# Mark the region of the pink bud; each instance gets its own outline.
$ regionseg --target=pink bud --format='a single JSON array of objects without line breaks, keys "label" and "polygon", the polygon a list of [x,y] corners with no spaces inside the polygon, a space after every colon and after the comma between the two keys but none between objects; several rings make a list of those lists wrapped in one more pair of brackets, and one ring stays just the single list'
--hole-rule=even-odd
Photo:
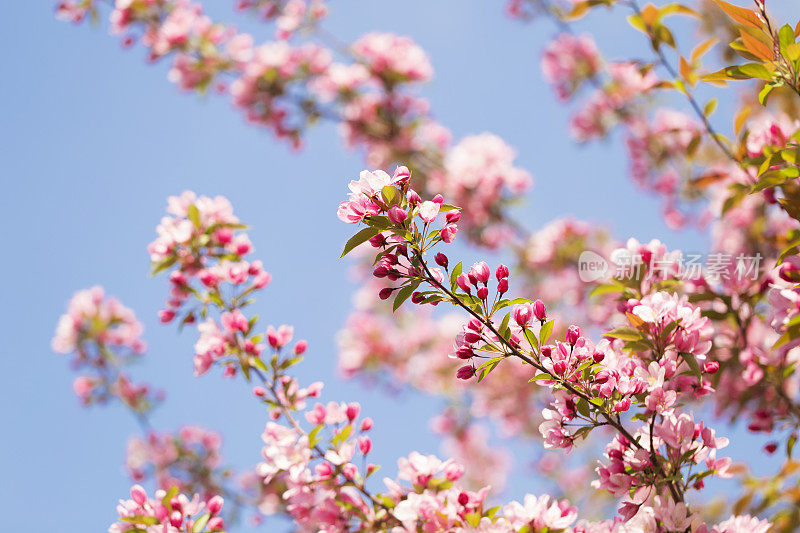
[{"label": "pink bud", "polygon": [[206,531],[221,531],[225,529],[224,525],[224,521],[222,517],[217,516],[212,518],[207,522],[206,527]]},{"label": "pink bud", "polygon": [[593,360],[595,363],[599,363],[604,360],[605,356],[604,352],[599,351],[595,351],[593,354]]},{"label": "pink bud", "polygon": [[538,320],[541,321],[545,320],[547,316],[546,313],[546,309],[545,305],[541,300],[537,299],[532,305],[534,317]]},{"label": "pink bud", "polygon": [[393,175],[392,180],[393,183],[404,183],[410,180],[410,173],[409,169],[405,166],[400,166],[396,168],[396,169]]},{"label": "pink bud", "polygon": [[316,465],[315,470],[318,476],[322,478],[329,478],[333,471],[331,466],[328,462],[324,462]]},{"label": "pink bud", "polygon": [[174,527],[178,528],[182,525],[183,519],[182,514],[178,511],[174,511],[170,516],[170,524]]},{"label": "pink bud", "polygon": [[408,202],[411,206],[415,206],[421,203],[422,199],[421,198],[417,192],[413,190],[409,190],[407,194],[407,198]]},{"label": "pink bud", "polygon": [[305,340],[300,340],[295,344],[294,351],[296,355],[301,355],[306,352],[308,345],[307,341]]},{"label": "pink bud", "polygon": [[562,375],[566,372],[567,368],[567,363],[563,360],[558,360],[553,363],[553,371],[554,371],[556,375]]},{"label": "pink bud", "polygon": [[165,309],[158,312],[159,319],[161,323],[169,323],[174,319],[175,315],[175,311],[170,309]]},{"label": "pink bud", "polygon": [[475,375],[475,369],[470,365],[465,365],[459,368],[456,375],[458,379],[467,380],[471,378]]},{"label": "pink bud", "polygon": [[359,403],[354,402],[347,404],[346,413],[347,418],[350,422],[354,421],[358,417],[361,408]]},{"label": "pink bud", "polygon": [[515,306],[513,313],[513,317],[515,321],[520,327],[524,327],[531,323],[532,311],[530,304],[523,303]]},{"label": "pink bud", "polygon": [[605,383],[610,379],[611,375],[607,370],[601,370],[594,376],[594,381],[599,384],[603,384]]},{"label": "pink bud", "polygon": [[470,269],[468,275],[471,279],[473,277],[478,282],[486,284],[490,278],[491,274],[489,267],[485,262],[481,261],[474,264]]},{"label": "pink bud", "polygon": [[552,347],[548,345],[541,347],[541,353],[543,357],[550,358],[552,354]]},{"label": "pink bud", "polygon": [[145,490],[141,486],[137,484],[132,487],[130,491],[131,498],[135,501],[138,506],[143,506],[147,499]]},{"label": "pink bud", "polygon": [[444,200],[442,195],[441,194],[437,194],[432,200],[432,201],[441,205],[443,204]]},{"label": "pink bud", "polygon": [[446,222],[449,224],[454,224],[460,220],[461,216],[461,211],[457,210],[451,210],[446,213]]},{"label": "pink bud", "polygon": [[360,451],[363,455],[367,455],[370,451],[372,447],[372,443],[371,439],[367,436],[360,436],[358,439],[358,446]]},{"label": "pink bud", "polygon": [[486,287],[480,287],[477,291],[477,295],[481,300],[485,300],[488,296],[488,288]]},{"label": "pink bud", "polygon": [[714,361],[709,361],[704,364],[704,369],[706,373],[711,374],[716,374],[719,369],[719,363]]},{"label": "pink bud", "polygon": [[447,243],[451,243],[454,241],[456,233],[458,228],[455,224],[449,224],[441,229],[440,236],[443,242]]},{"label": "pink bud", "polygon": [[458,285],[465,293],[469,294],[471,290],[468,276],[462,273],[456,279]]},{"label": "pink bud", "polygon": [[369,431],[373,426],[373,421],[371,418],[367,417],[362,420],[361,427],[361,431]]},{"label": "pink bud", "polygon": [[395,224],[401,224],[405,222],[407,215],[406,211],[398,206],[394,206],[389,209],[388,214],[388,218]]},{"label": "pink bud", "polygon": [[575,325],[570,325],[567,330],[566,335],[566,340],[568,344],[574,345],[577,341],[580,336],[580,328]]},{"label": "pink bud", "polygon": [[224,503],[224,499],[219,495],[215,495],[210,499],[208,500],[207,507],[209,511],[212,515],[216,515],[220,512],[222,508]]},{"label": "pink bud", "polygon": [[253,386],[253,394],[257,397],[262,397],[266,395],[266,389],[263,387],[259,386],[255,386],[254,388]]}]

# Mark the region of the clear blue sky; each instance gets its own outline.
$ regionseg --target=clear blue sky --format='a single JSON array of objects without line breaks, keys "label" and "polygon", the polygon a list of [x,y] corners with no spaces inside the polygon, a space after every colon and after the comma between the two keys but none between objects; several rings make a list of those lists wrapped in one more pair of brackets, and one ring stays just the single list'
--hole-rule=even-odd
[{"label": "clear blue sky", "polygon": [[[395,458],[416,449],[434,454],[438,447],[426,428],[437,401],[411,394],[396,398],[335,377],[335,335],[349,310],[351,290],[339,252],[352,228],[336,221],[335,212],[349,179],[363,168],[360,155],[346,152],[331,125],[315,130],[302,154],[292,154],[265,132],[248,125],[226,99],[182,94],[165,79],[166,65],[148,66],[140,49],[124,51],[103,25],[77,27],[53,19],[53,2],[8,2],[0,44],[5,51],[0,148],[3,279],[1,387],[3,430],[0,440],[0,500],[6,504],[2,524],[10,531],[102,532],[115,517],[114,505],[131,486],[123,471],[125,442],[138,428],[123,408],[81,409],[72,392],[68,359],[51,353],[48,345],[56,321],[73,291],[98,283],[135,310],[145,325],[150,351],[134,375],[170,390],[167,402],[154,416],[154,426],[173,429],[184,423],[201,424],[225,433],[225,455],[233,465],[244,467],[258,462],[265,417],[241,382],[191,375],[193,332],[159,326],[156,315],[168,288],[163,279],[149,279],[146,249],[168,197],[185,189],[230,197],[238,215],[252,226],[251,237],[274,281],[257,305],[263,325],[289,323],[310,343],[309,357],[300,370],[301,381],[326,380],[325,399],[359,400],[376,421],[375,458],[389,475],[395,471]],[[545,20],[528,27],[505,18],[501,2],[408,0],[404,1],[331,2],[330,32],[348,40],[371,29],[409,34],[429,52],[437,74],[424,91],[440,121],[452,129],[456,138],[485,131],[496,132],[519,150],[519,163],[533,173],[537,183],[518,217],[534,228],[563,213],[611,224],[617,237],[662,238],[673,248],[702,250],[704,240],[695,234],[673,234],[661,223],[657,201],[632,190],[619,141],[580,148],[570,142],[565,125],[568,113],[540,78],[539,55],[544,42],[556,33]],[[613,56],[642,43],[639,36],[616,21],[601,32],[599,41]],[[234,15],[231,1],[213,2],[212,14],[268,39],[272,31]],[[508,492],[516,496],[538,488],[527,474],[516,479]]]}]

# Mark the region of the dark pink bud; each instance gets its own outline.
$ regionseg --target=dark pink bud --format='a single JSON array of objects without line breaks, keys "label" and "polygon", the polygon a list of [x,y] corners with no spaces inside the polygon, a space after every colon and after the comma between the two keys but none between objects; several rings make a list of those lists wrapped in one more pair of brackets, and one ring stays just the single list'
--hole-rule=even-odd
[{"label": "dark pink bud", "polygon": [[508,279],[506,278],[502,278],[498,283],[497,291],[501,294],[505,294],[508,290],[509,286]]},{"label": "dark pink bud", "polygon": [[485,300],[488,296],[488,288],[486,287],[479,287],[477,291],[477,295],[481,300]]},{"label": "dark pink bud", "polygon": [[457,379],[467,380],[471,378],[475,375],[475,369],[470,365],[464,365],[458,369],[457,374]]},{"label": "dark pink bud", "polygon": [[361,408],[359,403],[353,402],[347,405],[346,411],[346,415],[349,421],[354,421],[358,417]]},{"label": "dark pink bud", "polygon": [[508,267],[502,264],[497,267],[495,275],[496,275],[496,279],[499,281],[509,276],[509,271]]},{"label": "dark pink bud", "polygon": [[595,382],[599,384],[604,384],[610,379],[611,375],[607,370],[601,370],[595,375],[594,380]]},{"label": "dark pink bud", "polygon": [[411,297],[411,299],[412,303],[416,304],[420,304],[425,298],[425,297],[422,293],[418,292],[414,292]]},{"label": "dark pink bud", "polygon": [[398,206],[394,206],[389,209],[388,214],[388,218],[395,224],[401,224],[405,222],[407,215],[406,211]]},{"label": "dark pink bud", "polygon": [[447,212],[445,216],[446,218],[446,222],[449,224],[454,224],[460,220],[461,216],[461,211],[457,210],[452,210]]},{"label": "dark pink bud", "polygon": [[422,201],[421,196],[420,198],[419,194],[415,192],[417,191],[411,190],[407,193],[407,198],[408,202],[411,206],[415,206],[421,203]]},{"label": "dark pink bud", "polygon": [[552,354],[552,347],[548,345],[541,347],[541,353],[543,357],[550,358]]},{"label": "dark pink bud", "polygon": [[446,269],[449,265],[449,261],[446,255],[440,252],[435,255],[435,260],[436,264]]},{"label": "dark pink bud", "polygon": [[562,360],[558,360],[553,363],[553,371],[558,375],[562,375],[566,372],[567,368],[567,364],[566,361]]},{"label": "dark pink bud", "polygon": [[779,271],[779,277],[785,281],[792,283],[800,282],[800,272],[792,262],[785,262],[780,266]]},{"label": "dark pink bud", "polygon": [[458,358],[463,359],[469,359],[474,356],[474,353],[470,347],[466,346],[461,346],[456,350],[456,354]]},{"label": "dark pink bud", "polygon": [[570,325],[567,330],[566,335],[566,340],[568,344],[574,345],[577,341],[580,336],[580,328],[575,325]]},{"label": "dark pink bud", "polygon": [[179,511],[174,511],[170,516],[170,524],[174,527],[179,528],[182,524],[183,520],[182,515]]},{"label": "dark pink bud", "polygon": [[378,278],[382,278],[387,276],[390,272],[390,268],[384,264],[380,264],[373,270],[373,275]]},{"label": "dark pink bud", "polygon": [[163,323],[169,323],[174,319],[175,315],[175,311],[170,309],[166,309],[158,311],[159,320]]},{"label": "dark pink bud", "polygon": [[541,321],[545,320],[547,316],[545,304],[541,300],[537,299],[532,305],[533,313],[534,316],[537,320]]},{"label": "dark pink bud", "polygon": [[469,496],[466,492],[461,492],[458,496],[458,501],[461,506],[466,506],[469,502]]},{"label": "dark pink bud", "polygon": [[441,194],[437,194],[432,200],[434,202],[440,204],[440,205],[444,203],[444,200],[442,195]]},{"label": "dark pink bud", "polygon": [[306,340],[299,340],[296,344],[294,348],[294,351],[296,355],[302,355],[307,350],[308,344]]},{"label": "dark pink bud", "polygon": [[469,330],[464,333],[464,339],[467,343],[472,344],[476,343],[477,342],[481,339],[481,335],[478,333]]},{"label": "dark pink bud", "polygon": [[706,373],[711,374],[711,375],[716,374],[719,369],[719,363],[714,361],[709,361],[704,364],[704,369]]},{"label": "dark pink bud", "polygon": [[776,442],[769,442],[764,446],[764,450],[769,454],[773,454],[778,448],[778,443]]},{"label": "dark pink bud", "polygon": [[593,360],[595,363],[599,363],[604,360],[605,356],[604,352],[599,351],[595,351],[593,354]]},{"label": "dark pink bud", "polygon": [[369,239],[370,245],[376,248],[383,246],[386,242],[386,240],[383,234],[378,234],[373,237]]},{"label": "dark pink bud", "polygon": [[380,300],[384,300],[388,299],[391,295],[393,291],[393,289],[389,288],[385,288],[380,290],[379,295]]}]

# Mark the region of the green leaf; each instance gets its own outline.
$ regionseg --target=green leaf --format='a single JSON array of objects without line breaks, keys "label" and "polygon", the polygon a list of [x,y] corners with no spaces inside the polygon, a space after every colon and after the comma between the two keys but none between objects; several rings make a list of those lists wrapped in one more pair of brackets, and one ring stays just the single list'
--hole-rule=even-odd
[{"label": "green leaf", "polygon": [[528,381],[528,383],[532,383],[531,382],[544,380],[547,381],[551,381],[555,379],[551,374],[547,373],[543,373],[536,375]]},{"label": "green leaf", "polygon": [[680,354],[687,363],[691,369],[697,376],[699,378],[701,378],[702,371],[694,355],[690,353],[684,352],[680,352]]},{"label": "green leaf", "polygon": [[604,332],[604,336],[616,338],[627,341],[637,341],[642,338],[642,334],[637,329],[630,327],[620,327],[605,333]]},{"label": "green leaf", "polygon": [[765,84],[763,88],[759,91],[758,98],[759,102],[763,105],[767,105],[766,104],[768,97],[774,88],[773,84]]},{"label": "green leaf", "polygon": [[770,82],[774,76],[772,71],[771,71],[761,63],[754,63],[746,63],[732,68],[736,68],[741,73],[751,78],[759,78]]},{"label": "green leaf", "polygon": [[461,261],[452,269],[450,277],[451,283],[451,287],[457,287],[456,278],[462,273],[463,265],[463,261]]},{"label": "green leaf", "polygon": [[309,443],[309,447],[312,448],[316,446],[321,440],[319,434],[323,427],[326,427],[322,424],[317,426],[309,433],[308,437]]},{"label": "green leaf", "polygon": [[346,255],[356,247],[362,244],[381,232],[380,229],[372,227],[365,227],[348,240],[340,257],[344,257]]},{"label": "green leaf", "polygon": [[552,333],[554,327],[554,323],[555,319],[551,319],[541,326],[539,334],[539,342],[540,346],[544,346],[549,339]]},{"label": "green leaf", "polygon": [[177,258],[178,257],[174,255],[159,263],[154,264],[151,273],[151,277],[169,268],[176,263]]},{"label": "green leaf", "polygon": [[582,415],[586,417],[590,416],[590,410],[589,403],[583,398],[579,398],[576,405],[578,412]]},{"label": "green leaf", "polygon": [[523,329],[523,333],[526,339],[529,343],[534,349],[534,350],[538,351],[539,347],[538,340],[536,336],[532,330],[526,327]]},{"label": "green leaf", "polygon": [[193,224],[196,228],[200,229],[200,220],[199,211],[197,207],[192,203],[187,209],[187,217]]},{"label": "green leaf", "polygon": [[136,515],[132,516],[120,517],[120,520],[134,524],[153,525],[159,524],[159,520],[153,516]]},{"label": "green leaf", "polygon": [[381,194],[384,200],[387,205],[391,205],[397,195],[397,188],[392,185],[388,185],[382,188]]},{"label": "green leaf", "polygon": [[194,523],[192,529],[192,533],[198,533],[202,532],[209,520],[210,520],[211,516],[210,514],[206,514],[197,519]]},{"label": "green leaf", "polygon": [[393,311],[395,311],[410,297],[413,292],[417,289],[421,282],[419,281],[415,281],[403,286],[397,293],[393,305]]}]

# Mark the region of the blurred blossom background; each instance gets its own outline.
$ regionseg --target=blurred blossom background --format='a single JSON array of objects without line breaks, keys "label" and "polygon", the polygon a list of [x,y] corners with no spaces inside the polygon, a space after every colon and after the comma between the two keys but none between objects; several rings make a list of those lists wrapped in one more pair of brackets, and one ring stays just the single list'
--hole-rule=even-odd
[{"label": "blurred blossom background", "polygon": [[[55,19],[51,2],[5,2],[8,23],[0,38],[5,53],[0,142],[2,273],[2,419],[0,500],[15,511],[2,520],[7,531],[104,531],[115,517],[114,504],[131,487],[123,466],[126,442],[139,431],[134,419],[122,407],[83,409],[74,395],[67,357],[53,355],[49,344],[57,320],[73,292],[98,283],[132,309],[144,324],[149,351],[132,374],[168,391],[166,402],[153,414],[154,426],[171,430],[194,423],[222,432],[226,462],[243,469],[258,462],[266,413],[241,381],[192,376],[193,333],[160,326],[156,313],[163,302],[167,281],[150,279],[147,249],[169,196],[188,189],[210,196],[221,194],[230,199],[238,216],[249,224],[256,255],[274,279],[256,305],[261,325],[294,324],[296,337],[309,340],[307,360],[296,369],[301,383],[324,380],[323,400],[358,401],[375,421],[373,461],[384,466],[380,475],[394,475],[396,458],[414,451],[443,454],[429,426],[442,401],[411,390],[394,393],[337,375],[335,336],[352,307],[352,262],[338,258],[351,229],[336,220],[336,207],[346,192],[346,185],[364,166],[362,154],[347,151],[331,123],[311,130],[304,150],[294,153],[267,132],[248,125],[227,98],[187,96],[166,80],[168,62],[148,66],[142,49],[123,50],[104,24],[75,27]],[[660,239],[671,249],[703,252],[707,247],[706,237],[694,231],[674,232],[663,223],[658,200],[637,190],[628,176],[626,152],[619,138],[577,147],[566,128],[570,109],[559,103],[540,72],[541,49],[559,32],[546,19],[523,25],[507,18],[502,2],[408,0],[371,2],[331,2],[327,31],[348,42],[371,30],[409,35],[428,52],[435,70],[433,81],[422,88],[437,120],[451,129],[455,139],[484,132],[496,133],[517,150],[516,165],[529,171],[536,180],[525,202],[513,211],[518,220],[533,230],[565,214],[610,226],[615,238]],[[543,456],[539,442],[513,444],[515,468],[503,495],[516,499],[545,485],[531,466]],[[607,58],[626,57],[643,37],[602,14],[592,18],[593,33]],[[761,443],[742,428],[720,429],[732,437],[731,456],[766,471],[780,460],[752,450]],[[232,22],[258,39],[271,39],[270,29],[232,10],[232,2],[206,2],[206,11],[216,20]],[[778,17],[789,8],[789,1],[771,6]],[[466,264],[476,253],[458,244]],[[724,495],[725,482],[713,482]]]}]

